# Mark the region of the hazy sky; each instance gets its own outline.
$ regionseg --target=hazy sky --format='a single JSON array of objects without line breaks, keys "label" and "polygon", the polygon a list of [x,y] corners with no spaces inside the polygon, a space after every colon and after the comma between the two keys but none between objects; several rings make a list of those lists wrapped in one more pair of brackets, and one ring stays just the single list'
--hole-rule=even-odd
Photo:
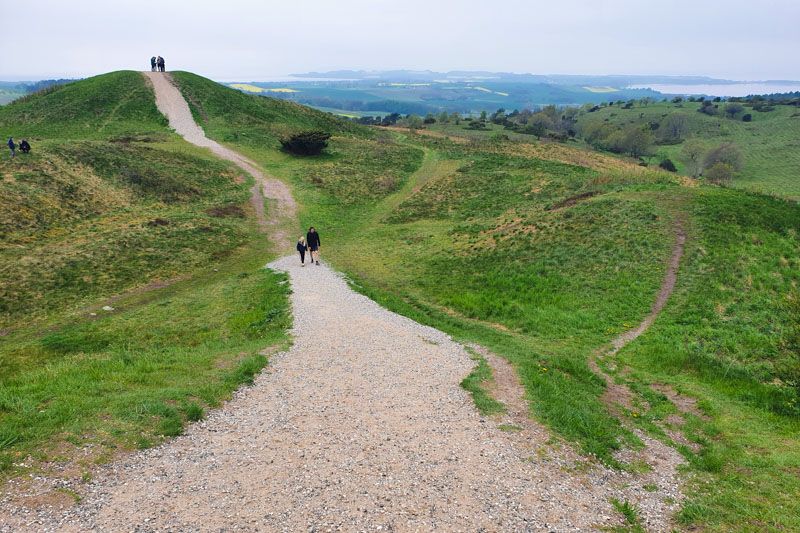
[{"label": "hazy sky", "polygon": [[800,0],[397,0],[232,0],[228,1],[184,0],[27,0],[6,5],[0,16],[0,80],[83,77],[119,69],[148,70],[150,55],[164,55],[168,70],[187,70],[219,80],[258,80],[291,73],[345,69],[488,70],[543,74],[646,74],[701,75],[747,80],[800,78],[797,58],[800,42]]}]

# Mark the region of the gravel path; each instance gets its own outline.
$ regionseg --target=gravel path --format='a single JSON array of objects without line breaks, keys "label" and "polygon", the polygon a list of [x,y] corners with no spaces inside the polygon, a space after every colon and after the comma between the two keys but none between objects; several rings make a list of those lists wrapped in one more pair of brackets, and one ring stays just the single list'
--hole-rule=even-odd
[{"label": "gravel path", "polygon": [[[611,471],[582,460],[567,447],[546,445],[550,432],[534,423],[531,431],[501,431],[498,420],[480,416],[459,383],[474,365],[465,350],[443,333],[390,312],[351,290],[342,278],[324,265],[301,268],[293,255],[269,265],[288,272],[291,280],[295,343],[289,351],[273,356],[268,370],[207,419],[191,426],[186,434],[155,449],[139,452],[102,467],[92,482],[82,487],[84,502],[64,512],[0,506],[0,531],[387,531],[588,531],[600,526],[623,524],[608,502],[610,496],[639,503],[649,531],[669,531],[669,515],[677,506],[664,503],[664,498],[681,498],[674,475],[660,468],[641,476]],[[655,444],[641,457],[653,461],[674,459],[674,450]],[[656,493],[643,490],[645,484],[658,485]]]},{"label": "gravel path", "polygon": [[[255,183],[251,191],[251,203],[256,213],[261,231],[268,232],[272,241],[281,249],[290,248],[291,242],[287,234],[280,226],[280,220],[295,219],[296,204],[287,186],[279,180],[265,175],[252,160],[207,138],[202,128],[196,124],[186,101],[175,85],[170,73],[152,72],[142,72],[153,86],[157,107],[168,119],[171,127],[189,142],[198,146],[209,148],[215,155],[232,162],[253,176]],[[264,197],[277,200],[277,213],[269,217],[264,211]]]}]

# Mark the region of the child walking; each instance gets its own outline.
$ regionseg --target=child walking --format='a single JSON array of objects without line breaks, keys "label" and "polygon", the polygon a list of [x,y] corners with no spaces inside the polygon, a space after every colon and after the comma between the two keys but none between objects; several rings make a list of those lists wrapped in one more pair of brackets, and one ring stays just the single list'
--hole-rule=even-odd
[{"label": "child walking", "polygon": [[304,260],[306,251],[308,247],[303,236],[301,236],[297,244],[296,248],[299,253],[301,261],[301,266],[304,267],[305,265]]}]

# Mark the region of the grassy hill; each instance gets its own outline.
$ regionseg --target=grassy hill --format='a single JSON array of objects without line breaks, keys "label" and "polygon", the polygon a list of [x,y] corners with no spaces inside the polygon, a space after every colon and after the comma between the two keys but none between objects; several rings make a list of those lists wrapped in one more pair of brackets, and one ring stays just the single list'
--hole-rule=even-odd
[{"label": "grassy hill", "polygon": [[[607,122],[622,127],[633,124],[662,123],[670,114],[681,113],[687,117],[688,133],[685,137],[700,139],[710,148],[726,143],[733,143],[744,155],[744,166],[734,177],[734,186],[800,200],[800,151],[797,139],[800,135],[800,114],[793,105],[777,105],[770,111],[759,112],[747,107],[732,118],[726,118],[724,111],[725,102],[721,103],[718,115],[712,116],[697,112],[702,103],[685,101],[680,103],[664,102],[652,103],[646,106],[636,105],[630,109],[615,105],[601,108],[594,112],[579,115],[578,122],[579,127],[584,127],[591,122]],[[687,172],[685,160],[681,155],[682,143],[655,146],[655,151],[677,163],[679,172]],[[742,122],[743,114],[751,114],[752,122]]]},{"label": "grassy hill", "polygon": [[[422,164],[399,189],[382,198],[370,198],[347,183],[348,172],[339,174],[338,193],[306,177],[327,163],[303,161],[304,172],[298,172],[278,156],[272,156],[274,172],[295,183],[295,194],[306,208],[302,221],[323,229],[323,255],[350,275],[356,287],[387,307],[444,330],[461,340],[483,344],[512,361],[523,381],[535,416],[597,458],[615,465],[614,451],[622,446],[638,446],[633,428],[676,446],[687,459],[687,500],[678,521],[715,530],[796,529],[798,505],[792,496],[800,487],[796,473],[800,460],[798,395],[785,342],[796,323],[784,309],[800,276],[795,263],[800,215],[797,205],[754,193],[700,186],[665,172],[650,171],[601,155],[550,144],[503,141],[496,138],[447,140],[440,135],[416,134],[399,139],[397,144],[423,150]],[[610,376],[633,392],[632,405],[612,415],[602,398],[606,383],[588,367],[588,361],[615,336],[638,323],[651,308],[674,240],[675,221],[680,219],[689,236],[676,292],[651,331],[602,364]],[[751,498],[752,490],[765,495],[762,501]],[[682,397],[698,407],[685,410]]]},{"label": "grassy hill", "polygon": [[[674,446],[686,457],[686,501],[678,520],[713,531],[799,530],[800,400],[790,340],[800,320],[787,309],[798,281],[800,210],[796,204],[744,191],[706,186],[606,155],[555,144],[506,140],[486,133],[474,138],[368,129],[301,106],[235,91],[186,72],[174,76],[209,136],[247,154],[290,184],[300,205],[300,224],[320,229],[323,257],[348,274],[354,286],[385,306],[443,330],[462,341],[479,343],[512,361],[525,387],[533,415],[598,461],[632,470],[642,465],[619,463],[615,451],[642,445],[637,430]],[[6,310],[6,324],[20,328],[0,339],[0,468],[16,473],[15,458],[35,450],[42,462],[57,454],[43,442],[103,442],[97,461],[106,460],[113,446],[143,446],[180,431],[182,421],[215,402],[266,364],[257,347],[286,342],[282,332],[289,320],[281,277],[256,268],[265,261],[250,220],[209,214],[210,206],[242,206],[246,184],[236,183],[236,171],[181,142],[152,121],[142,98],[143,122],[130,122],[107,137],[67,121],[61,128],[86,137],[46,139],[34,145],[36,157],[2,162],[4,195],[28,200],[30,217],[5,221],[2,268],[18,274],[6,293],[25,287],[19,302],[39,286],[26,281],[27,269],[40,268],[35,277],[47,279],[50,257],[68,256],[91,266],[43,292],[26,311]],[[607,384],[588,364],[613,338],[647,316],[663,278],[679,221],[689,236],[675,292],[651,330],[599,365],[632,395],[630,406],[609,405],[602,399]],[[323,156],[299,159],[277,150],[279,137],[309,127],[334,134]],[[106,294],[149,271],[154,278],[191,272],[193,277],[157,291],[133,293],[111,305],[119,309],[104,315],[98,308]],[[18,118],[13,105],[0,110],[1,134]],[[100,115],[126,108],[120,91]],[[103,285],[96,273],[107,264],[116,281]],[[104,242],[112,252],[99,263],[90,262]],[[55,260],[53,280],[71,275]],[[91,303],[99,316],[90,318],[79,309]],[[158,215],[169,225],[146,225]],[[27,329],[20,325],[31,317],[39,319]],[[43,131],[60,128],[42,122]]]},{"label": "grassy hill", "polygon": [[[0,450],[0,479],[65,462],[89,471],[92,461],[107,461],[117,448],[146,447],[181,432],[185,420],[202,417],[204,408],[214,406],[266,364],[265,346],[281,347],[288,341],[284,332],[290,321],[284,276],[264,271],[264,236],[258,234],[248,206],[250,179],[236,168],[170,133],[143,75],[136,72],[115,72],[32,94],[0,109],[0,135],[31,140],[32,153],[0,158]],[[88,443],[93,448],[81,465],[74,464]]]}]

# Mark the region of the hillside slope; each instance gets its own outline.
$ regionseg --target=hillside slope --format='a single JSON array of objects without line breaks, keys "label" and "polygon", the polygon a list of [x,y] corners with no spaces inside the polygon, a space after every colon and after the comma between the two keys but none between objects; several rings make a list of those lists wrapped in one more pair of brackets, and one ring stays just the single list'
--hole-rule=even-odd
[{"label": "hillside slope", "polygon": [[[679,114],[684,118],[686,125],[682,139],[692,138],[704,142],[706,151],[722,144],[731,143],[739,149],[744,157],[742,169],[734,175],[733,186],[800,200],[800,147],[797,140],[800,136],[800,115],[794,105],[778,105],[755,111],[749,104],[732,118],[727,117],[724,111],[726,103],[719,104],[718,114],[713,116],[698,111],[702,103],[682,101],[677,103],[667,102],[651,103],[647,106],[636,105],[628,109],[618,105],[602,107],[595,112],[578,114],[578,129],[586,129],[590,123],[610,123],[622,128],[632,125],[657,126],[665,123],[669,116]],[[681,153],[684,142],[655,145],[653,151],[661,157],[669,157],[678,167],[679,171],[689,174],[693,170],[687,167],[686,157]],[[748,113],[753,119],[749,122],[743,122],[742,117]],[[658,138],[661,128],[653,130],[653,134]]]},{"label": "hillside slope", "polygon": [[107,461],[119,450],[148,447],[182,432],[185,421],[201,419],[206,408],[217,405],[242,383],[247,383],[266,364],[269,346],[279,349],[287,341],[285,330],[291,322],[284,276],[262,269],[269,257],[264,236],[258,233],[249,203],[252,181],[237,168],[173,134],[156,107],[153,93],[142,74],[123,70],[34,94],[0,109],[0,134],[31,141],[32,153],[0,158],[0,479],[23,479],[30,470],[65,478],[77,469],[89,476],[93,464]]}]

